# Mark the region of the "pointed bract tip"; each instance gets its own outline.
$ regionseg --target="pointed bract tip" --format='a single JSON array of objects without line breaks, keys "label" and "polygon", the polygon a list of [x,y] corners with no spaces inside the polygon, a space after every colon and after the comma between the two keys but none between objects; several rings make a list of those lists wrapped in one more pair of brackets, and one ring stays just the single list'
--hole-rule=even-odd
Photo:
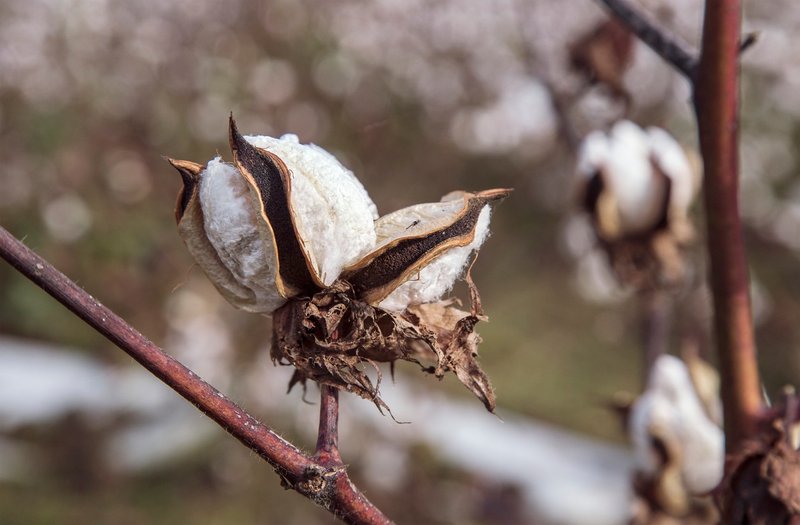
[{"label": "pointed bract tip", "polygon": [[205,168],[203,165],[191,161],[179,160],[173,159],[165,156],[164,158],[178,171],[182,179],[183,185],[182,189],[179,191],[176,204],[175,213],[176,222],[180,223],[184,213],[190,202],[195,196],[197,186],[200,180],[200,175]]},{"label": "pointed bract tip", "polygon": [[235,151],[238,145],[244,140],[240,133],[239,133],[237,125],[232,112],[231,112],[229,116],[229,143],[232,150]]},{"label": "pointed bract tip", "polygon": [[197,183],[200,174],[204,169],[203,165],[190,161],[173,159],[167,156],[162,157],[173,166],[180,174],[185,186]]},{"label": "pointed bract tip", "polygon": [[486,200],[487,202],[500,201],[506,198],[513,192],[513,188],[496,188],[482,191],[475,194],[480,198]]}]

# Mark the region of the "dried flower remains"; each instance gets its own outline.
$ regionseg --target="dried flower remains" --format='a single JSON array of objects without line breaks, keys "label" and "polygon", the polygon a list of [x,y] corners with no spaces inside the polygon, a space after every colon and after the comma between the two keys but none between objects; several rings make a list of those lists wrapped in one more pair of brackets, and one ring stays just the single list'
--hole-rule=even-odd
[{"label": "dried flower remains", "polygon": [[[309,380],[353,392],[386,409],[379,395],[380,373],[378,362],[412,361],[439,378],[451,371],[493,412],[496,400],[489,380],[476,361],[479,337],[473,330],[477,322],[484,319],[477,291],[469,276],[469,263],[488,236],[491,205],[509,195],[510,189],[495,189],[472,193],[460,191],[448,194],[439,202],[414,205],[381,217],[361,183],[329,153],[317,146],[300,144],[297,137],[241,136],[232,117],[229,136],[234,164],[225,163],[218,157],[205,164],[168,159],[184,180],[176,208],[177,228],[189,251],[223,296],[237,308],[273,316],[272,360],[296,367],[289,387]],[[469,287],[472,304],[469,312],[458,309],[455,301],[442,298],[463,275]],[[373,383],[366,370],[376,369],[378,381]]]}]

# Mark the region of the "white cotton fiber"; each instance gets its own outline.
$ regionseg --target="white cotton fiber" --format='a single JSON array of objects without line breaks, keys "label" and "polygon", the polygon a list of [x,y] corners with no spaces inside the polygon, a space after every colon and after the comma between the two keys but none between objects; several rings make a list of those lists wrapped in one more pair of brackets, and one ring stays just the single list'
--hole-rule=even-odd
[{"label": "white cotton fiber", "polygon": [[245,303],[232,301],[238,307],[252,312],[270,313],[284,302],[277,290],[275,282],[275,256],[271,234],[262,222],[248,185],[236,168],[224,162],[218,157],[210,161],[200,177],[199,196],[204,218],[205,234],[225,267],[230,271],[235,281],[253,292],[254,299]]},{"label": "white cotton fiber", "polygon": [[374,247],[376,241],[374,221],[377,217],[376,207],[357,178],[330,154],[317,146],[300,144],[296,135],[285,135],[279,139],[265,136],[245,136],[249,143],[278,155],[291,172],[292,188],[291,202],[295,213],[296,225],[319,276],[326,285],[333,283],[344,267],[356,261]]},{"label": "white cotton fiber", "polygon": [[672,181],[670,201],[670,205],[683,209],[687,209],[693,200],[695,192],[695,183],[691,165],[683,149],[672,136],[662,129],[653,127],[647,129],[649,139],[651,156],[659,167]]},{"label": "white cotton fiber", "polygon": [[684,484],[691,493],[700,494],[713,489],[719,482],[723,473],[724,453],[724,436],[722,430],[709,419],[696,392],[685,364],[675,356],[661,355],[653,366],[648,383],[647,389],[633,405],[629,421],[629,432],[633,443],[637,466],[641,471],[653,474],[657,468],[652,450],[652,434],[667,439],[681,450],[681,468]]},{"label": "white cotton fiber", "polygon": [[[466,246],[451,248],[438,257],[397,288],[379,304],[379,307],[392,311],[401,311],[411,304],[422,304],[437,301],[452,288],[456,280],[462,276],[473,251],[479,249],[488,236],[491,210],[488,204],[481,211],[477,221],[473,242]],[[381,218],[376,224],[380,246],[395,239],[430,231],[450,222],[464,206],[463,194],[446,196],[444,202],[436,203],[422,204],[403,209]]]}]

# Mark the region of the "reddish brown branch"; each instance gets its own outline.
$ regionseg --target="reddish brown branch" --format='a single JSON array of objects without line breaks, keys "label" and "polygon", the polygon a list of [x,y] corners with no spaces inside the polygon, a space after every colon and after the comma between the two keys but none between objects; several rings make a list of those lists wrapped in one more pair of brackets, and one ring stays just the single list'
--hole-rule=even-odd
[{"label": "reddish brown branch", "polygon": [[695,53],[689,50],[688,46],[676,36],[670,34],[638,9],[625,0],[600,0],[614,15],[624,22],[627,27],[643,42],[659,55],[663,59],[674,67],[690,80],[695,78],[698,62]]},{"label": "reddish brown branch", "polygon": [[707,0],[705,10],[701,56],[695,88],[695,103],[701,151],[704,165],[704,188],[711,285],[714,298],[714,317],[720,368],[727,452],[737,450],[743,441],[754,432],[762,406],[749,292],[749,281],[739,208],[738,132],[740,27],[741,8],[739,0]]},{"label": "reddish brown branch", "polygon": [[341,466],[342,462],[338,448],[338,413],[339,409],[338,396],[338,390],[332,387],[325,385],[320,385],[321,393],[320,415],[318,437],[316,448],[315,458],[320,464],[328,466]]},{"label": "reddish brown branch", "polygon": [[[352,485],[343,467],[330,465],[308,457],[170,356],[10,234],[0,226],[0,256],[96,330],[114,343],[246,446],[258,454],[274,467],[286,485],[326,508],[347,523],[362,525],[387,524],[392,523]],[[334,393],[330,398],[337,399]]]}]

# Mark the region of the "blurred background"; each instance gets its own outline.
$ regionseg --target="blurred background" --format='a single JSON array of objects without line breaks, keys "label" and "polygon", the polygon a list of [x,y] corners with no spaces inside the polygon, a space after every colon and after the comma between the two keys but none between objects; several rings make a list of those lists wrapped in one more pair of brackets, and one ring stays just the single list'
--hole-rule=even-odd
[{"label": "blurred background", "polygon": [[[304,403],[299,389],[285,395],[290,370],[273,367],[268,358],[270,321],[229,307],[192,261],[175,230],[173,211],[180,180],[161,155],[204,162],[219,153],[229,160],[226,117],[232,111],[245,134],[291,134],[330,150],[361,179],[382,213],[436,199],[454,189],[517,188],[493,215],[492,231],[473,272],[491,322],[479,325],[482,363],[496,386],[500,418],[491,415],[452,377],[440,382],[400,364],[396,385],[386,384],[386,399],[402,426],[365,401],[344,396],[342,448],[353,478],[371,499],[400,523],[622,523],[628,509],[630,454],[621,421],[608,406],[618,392],[638,393],[643,382],[641,301],[615,284],[573,203],[575,140],[622,117],[666,128],[690,150],[697,148],[687,83],[641,44],[632,41],[627,63],[595,85],[578,66],[588,37],[606,18],[591,0],[296,1],[1,0],[0,14],[0,224],[189,367],[304,449],[313,448],[317,407]],[[103,523],[128,524],[204,524],[333,523],[333,518],[282,487],[270,468],[4,263],[0,270],[0,523],[4,525]],[[745,1],[744,31],[758,31],[760,39],[743,57],[742,190],[763,380],[770,396],[799,377],[800,217],[800,63],[793,38],[800,30],[800,8],[792,0]],[[669,348],[676,353],[689,333],[707,350],[709,315],[701,234],[691,254],[695,277],[678,294]],[[703,13],[700,0],[641,0],[642,6],[696,48]]]}]

